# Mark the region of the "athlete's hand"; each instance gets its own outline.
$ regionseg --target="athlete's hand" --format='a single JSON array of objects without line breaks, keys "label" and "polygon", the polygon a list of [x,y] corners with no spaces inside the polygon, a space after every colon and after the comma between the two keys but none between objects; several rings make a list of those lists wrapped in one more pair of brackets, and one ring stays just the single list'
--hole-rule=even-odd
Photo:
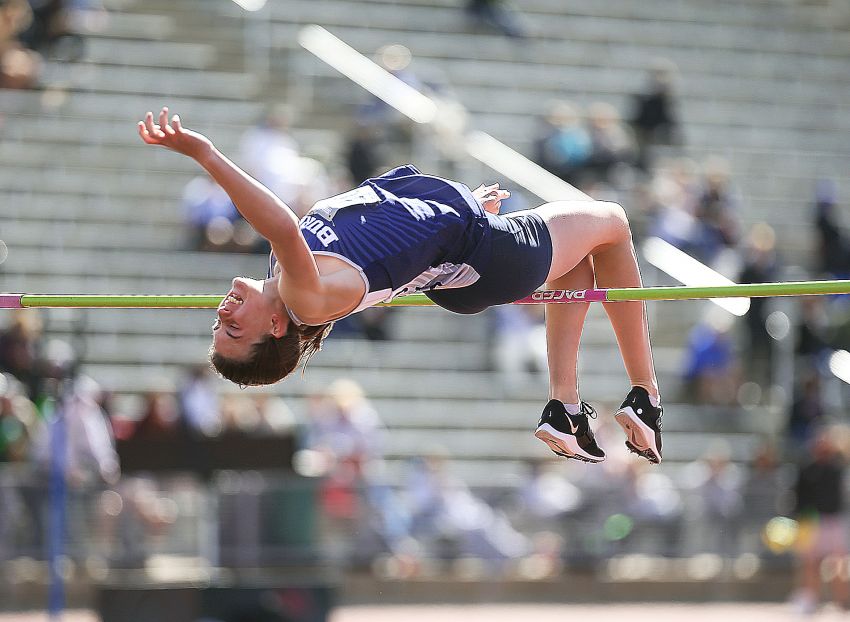
[{"label": "athlete's hand", "polygon": [[501,206],[501,201],[510,197],[510,193],[508,190],[499,188],[499,183],[486,186],[482,184],[472,192],[473,195],[484,210],[493,214],[498,214]]},{"label": "athlete's hand", "polygon": [[213,147],[211,141],[201,134],[182,127],[180,119],[176,114],[172,116],[170,122],[168,116],[169,112],[167,107],[163,107],[159,114],[158,123],[154,123],[154,117],[152,112],[147,112],[143,121],[138,121],[138,132],[144,142],[151,145],[160,145],[181,154],[197,159],[209,152]]}]

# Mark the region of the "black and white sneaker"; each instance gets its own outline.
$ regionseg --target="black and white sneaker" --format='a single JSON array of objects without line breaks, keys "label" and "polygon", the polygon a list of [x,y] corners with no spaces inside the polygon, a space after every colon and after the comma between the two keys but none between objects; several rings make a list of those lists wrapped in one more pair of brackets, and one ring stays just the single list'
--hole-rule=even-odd
[{"label": "black and white sneaker", "polygon": [[615,419],[627,435],[626,447],[632,452],[644,457],[650,462],[656,464],[660,463],[662,459],[661,421],[663,410],[660,404],[656,407],[651,403],[647,390],[641,387],[633,387],[615,415]]},{"label": "black and white sneaker", "polygon": [[550,449],[555,453],[566,458],[595,463],[603,461],[606,453],[597,445],[587,417],[596,418],[595,410],[586,402],[582,402],[580,413],[572,415],[568,414],[564,405],[560,400],[552,399],[546,404],[535,432],[535,436],[549,445]]}]

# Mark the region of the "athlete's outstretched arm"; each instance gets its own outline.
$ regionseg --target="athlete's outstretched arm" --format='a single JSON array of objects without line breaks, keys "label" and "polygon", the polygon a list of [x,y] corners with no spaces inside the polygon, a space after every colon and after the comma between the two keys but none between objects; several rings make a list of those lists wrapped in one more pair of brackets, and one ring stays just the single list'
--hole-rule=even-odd
[{"label": "athlete's outstretched arm", "polygon": [[292,280],[292,284],[303,290],[318,292],[322,289],[319,274],[314,258],[300,232],[297,215],[282,201],[264,186],[243,171],[219,151],[210,140],[201,134],[182,127],[179,116],[175,115],[169,120],[169,110],[165,107],[160,111],[157,124],[151,112],[146,113],[144,120],[138,122],[138,131],[143,141],[148,144],[162,146],[191,158],[200,164],[227,193],[241,214],[260,235],[269,240],[282,268]]}]

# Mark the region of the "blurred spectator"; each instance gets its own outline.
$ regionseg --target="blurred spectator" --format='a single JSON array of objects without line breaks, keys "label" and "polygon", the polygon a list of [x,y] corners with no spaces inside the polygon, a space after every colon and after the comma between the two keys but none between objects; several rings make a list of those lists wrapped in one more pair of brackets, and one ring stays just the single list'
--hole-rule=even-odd
[{"label": "blurred spectator", "polygon": [[633,524],[622,544],[631,552],[659,551],[663,555],[672,557],[678,555],[681,542],[683,507],[681,495],[670,478],[660,471],[650,471],[646,462],[633,460],[624,465],[623,479],[617,492],[617,506]]},{"label": "blurred spectator", "polygon": [[552,104],[535,141],[535,159],[542,167],[569,183],[576,185],[580,183],[581,175],[591,156],[591,139],[583,124],[579,110],[571,102],[559,101]]},{"label": "blurred spectator", "polygon": [[702,240],[696,256],[707,264],[715,263],[720,253],[726,249],[734,249],[738,243],[739,234],[737,221],[740,205],[731,186],[729,166],[728,162],[718,157],[710,157],[703,166],[703,183],[694,205],[695,209],[694,215],[701,224]]},{"label": "blurred spectator", "polygon": [[98,506],[101,538],[110,545],[106,553],[111,568],[143,568],[146,562],[157,550],[157,542],[177,520],[179,511],[176,501],[166,493],[159,490],[156,482],[152,478],[129,476],[122,477],[113,490],[108,490],[101,493]]},{"label": "blurred spectator", "polygon": [[688,465],[685,475],[685,485],[697,493],[700,506],[700,517],[708,520],[712,528],[701,534],[702,545],[698,550],[716,553],[726,557],[737,556],[741,514],[744,510],[742,491],[744,480],[740,468],[731,461],[731,449],[727,442],[719,441],[712,444],[698,461]]},{"label": "blurred spectator", "polygon": [[581,490],[566,478],[560,468],[563,463],[547,459],[543,460],[530,461],[527,466],[527,477],[518,488],[519,493],[520,511],[525,523],[538,521],[547,522],[565,517],[579,508],[583,502],[584,496]]},{"label": "blurred spectator", "polygon": [[485,27],[494,29],[508,37],[515,39],[522,39],[526,37],[527,33],[520,16],[513,10],[507,6],[505,0],[467,0],[465,9],[468,16],[477,23]]},{"label": "blurred spectator", "polygon": [[673,92],[673,84],[676,68],[671,61],[664,59],[655,60],[650,71],[649,80],[646,90],[634,96],[630,121],[635,133],[638,149],[637,165],[645,172],[651,167],[651,146],[658,144],[666,145],[680,143],[680,129]]},{"label": "blurred spectator", "polygon": [[222,427],[219,402],[214,382],[214,377],[207,365],[196,365],[189,369],[178,392],[178,400],[183,421],[187,427],[190,433],[207,437],[214,437],[221,433]]},{"label": "blurred spectator", "polygon": [[[372,142],[373,153],[385,155],[391,162],[412,160],[414,122],[381,99],[375,96],[369,96],[365,102],[358,107],[355,117],[355,124],[365,133],[369,127],[369,138]],[[433,90],[411,69],[412,54],[406,46],[397,43],[383,46],[376,52],[376,62],[389,73],[414,89],[420,92]],[[382,151],[375,149],[380,144]]]},{"label": "blurred spectator", "polygon": [[384,429],[378,414],[366,397],[361,387],[353,380],[339,379],[332,382],[324,394],[313,399],[310,405],[309,420],[305,431],[304,444],[305,448],[330,454],[338,461],[351,460],[354,467],[359,469],[372,460],[382,457]]},{"label": "blurred spectator", "polygon": [[357,123],[348,140],[345,156],[346,165],[352,182],[357,186],[366,179],[379,174],[382,159],[380,151],[380,134],[374,125],[361,123]]},{"label": "blurred spectator", "polygon": [[34,17],[26,31],[21,34],[21,39],[28,47],[45,55],[66,60],[77,60],[83,55],[83,38],[77,33],[72,31],[71,26],[73,5],[80,3],[66,0],[28,0]]},{"label": "blurred spectator", "polygon": [[[749,379],[765,385],[770,380],[771,358],[773,342],[767,330],[766,324],[771,305],[769,298],[750,298],[750,310],[744,317],[750,356],[746,357]],[[762,283],[778,281],[781,275],[779,260],[776,250],[774,229],[766,223],[758,223],[751,228],[743,269],[738,278],[738,283]]]},{"label": "blurred spectator", "polygon": [[286,105],[276,105],[268,108],[260,120],[243,134],[240,143],[240,159],[245,170],[264,185],[300,215],[305,208],[300,197],[304,183],[301,175],[299,146],[290,133],[292,110]]},{"label": "blurred spectator", "polygon": [[233,247],[236,230],[241,218],[236,208],[224,190],[207,175],[199,175],[191,180],[184,189],[182,199],[183,211],[185,219],[190,231],[192,248],[198,250],[227,250]]},{"label": "blurred spectator", "polygon": [[507,386],[516,386],[527,380],[529,372],[538,373],[547,369],[545,337],[544,310],[537,306],[511,305],[493,307],[491,314],[493,326],[492,356],[495,369],[500,373]]},{"label": "blurred spectator", "polygon": [[822,181],[817,184],[815,207],[815,224],[816,228],[815,251],[817,259],[816,270],[830,278],[847,278],[850,274],[850,244],[842,230],[838,209],[835,186],[833,182],[827,181]]},{"label": "blurred spectator", "polygon": [[748,471],[743,488],[743,504],[746,509],[746,522],[742,539],[741,550],[758,550],[762,548],[762,530],[769,520],[785,513],[786,492],[790,485],[788,469],[781,463],[776,446],[772,442],[766,441],[760,444],[756,450]]},{"label": "blurred spectator", "polygon": [[[56,407],[64,424],[65,446],[65,473],[69,482],[76,487],[93,484],[114,483],[119,476],[119,463],[114,444],[113,432],[105,414],[98,404],[100,388],[94,380],[84,376],[80,376],[71,381],[70,389],[59,402]],[[53,442],[56,427],[60,421],[59,417],[53,417],[34,442],[33,453],[36,462],[47,472],[55,456]]]},{"label": "blurred spectator", "polygon": [[831,354],[832,350],[830,346],[833,340],[833,328],[826,304],[826,296],[805,296],[798,299],[798,304],[800,308],[798,324],[796,328],[795,353],[797,360],[797,367],[802,369],[809,368],[816,369],[819,364]]},{"label": "blurred spectator", "polygon": [[735,402],[740,384],[740,370],[735,350],[734,337],[732,331],[733,321],[727,311],[712,307],[704,319],[694,326],[689,335],[686,351],[683,379],[685,384],[683,394],[695,402],[706,402],[712,404],[731,404]]},{"label": "blurred spectator", "polygon": [[633,163],[636,151],[636,147],[632,133],[623,123],[618,112],[614,106],[603,102],[597,102],[590,105],[588,112],[588,128],[591,146],[587,167],[590,180],[596,182],[603,181],[621,187],[618,177],[622,177],[623,167]]},{"label": "blurred spectator", "polygon": [[647,210],[650,218],[649,233],[662,239],[690,254],[696,253],[700,245],[702,237],[701,225],[694,214],[694,203],[698,185],[697,166],[692,160],[679,158],[659,166],[650,184]]},{"label": "blurred spectator", "polygon": [[40,422],[38,413],[34,405],[24,393],[25,389],[19,382],[12,377],[0,374],[0,463],[13,462],[25,462],[29,457],[32,440],[37,435]]},{"label": "blurred spectator", "polygon": [[793,444],[792,448],[796,454],[809,443],[816,431],[823,426],[826,413],[823,396],[821,377],[816,369],[811,368],[799,373],[793,393],[788,420],[788,433]]},{"label": "blurred spectator", "polygon": [[0,372],[9,373],[26,386],[28,396],[34,401],[38,401],[42,392],[43,376],[45,369],[42,354],[44,347],[42,334],[43,328],[41,318],[37,310],[31,309],[19,309],[11,312],[11,322],[0,334]]},{"label": "blurred spectator", "polygon": [[145,394],[142,415],[129,438],[136,439],[151,440],[174,439],[181,435],[179,406],[173,394],[169,391],[152,390]]},{"label": "blurred spectator", "polygon": [[428,456],[413,462],[405,488],[411,516],[411,533],[436,558],[445,561],[452,561],[462,558],[473,558],[485,561],[489,566],[482,571],[499,571],[503,562],[529,553],[531,544],[526,537],[515,530],[504,513],[493,508],[482,499],[473,494],[463,482],[447,474],[444,456],[439,452],[431,452]]},{"label": "blurred spectator", "polygon": [[800,468],[794,490],[796,499],[795,514],[799,522],[797,549],[800,565],[794,602],[802,613],[814,613],[820,598],[822,576],[831,585],[831,600],[846,610],[850,605],[847,578],[847,542],[845,530],[844,499],[844,481],[845,459],[839,452],[833,437],[834,429],[820,429],[811,445],[811,457]]},{"label": "blurred spectator", "polygon": [[33,23],[33,12],[26,0],[0,0],[0,88],[17,89],[28,89],[37,86],[42,64],[41,57],[38,53],[25,47],[21,40],[22,33]]}]

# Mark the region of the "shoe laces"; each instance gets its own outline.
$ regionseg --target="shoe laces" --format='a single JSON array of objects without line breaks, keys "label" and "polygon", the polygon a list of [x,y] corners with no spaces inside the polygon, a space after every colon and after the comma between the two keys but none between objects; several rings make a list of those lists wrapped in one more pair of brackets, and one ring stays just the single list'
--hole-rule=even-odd
[{"label": "shoe laces", "polygon": [[586,402],[582,401],[580,408],[580,414],[588,417],[592,419],[597,419],[597,414],[596,409]]}]

